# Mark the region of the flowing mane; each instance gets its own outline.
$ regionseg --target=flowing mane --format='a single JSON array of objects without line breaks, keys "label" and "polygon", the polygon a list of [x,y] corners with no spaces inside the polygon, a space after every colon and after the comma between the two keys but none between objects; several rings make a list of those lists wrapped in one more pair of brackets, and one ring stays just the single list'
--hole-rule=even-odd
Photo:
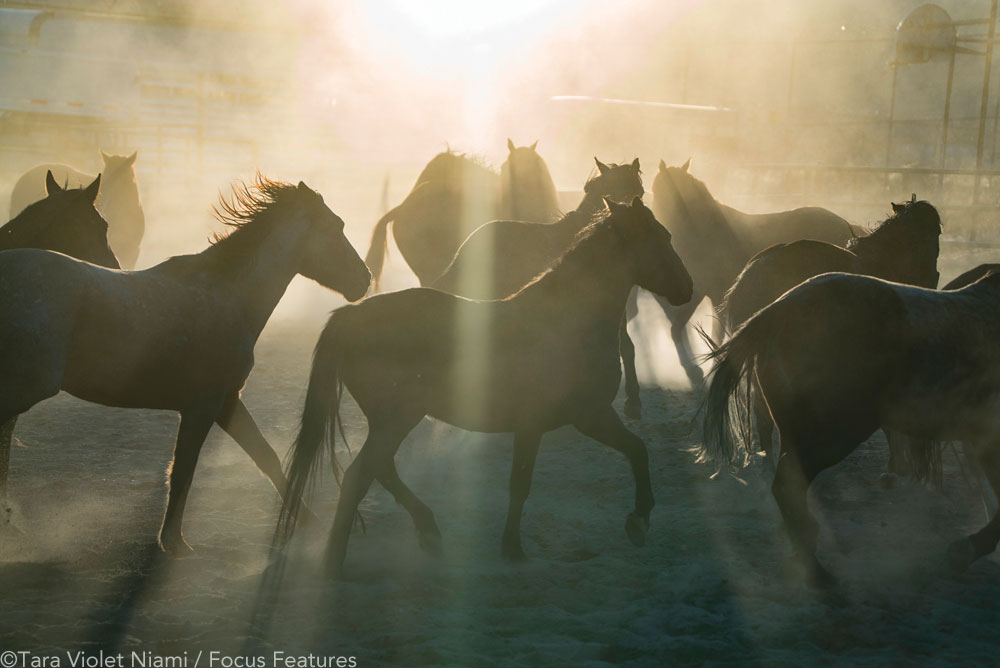
[{"label": "flowing mane", "polygon": [[593,214],[591,221],[576,233],[573,241],[556,261],[526,284],[517,292],[504,299],[508,300],[544,282],[551,282],[558,279],[562,283],[575,288],[579,286],[584,276],[593,275],[596,267],[603,263],[608,251],[603,241],[604,237],[612,231],[611,225],[603,224],[610,219],[612,214],[606,209]]},{"label": "flowing mane", "polygon": [[298,188],[288,183],[269,179],[258,173],[250,183],[240,181],[231,185],[232,193],[228,199],[220,194],[219,205],[212,205],[213,216],[228,229],[222,232],[212,232],[209,247],[198,253],[172,257],[166,261],[171,269],[177,273],[188,274],[209,271],[217,275],[238,275],[254,266],[253,256],[255,251],[271,231],[279,217],[274,215],[275,211],[286,207],[296,195]]},{"label": "flowing mane", "polygon": [[894,214],[877,225],[865,235],[851,238],[845,247],[859,256],[907,241],[914,236],[914,227],[921,237],[936,237],[941,234],[942,226],[938,211],[928,202],[923,200],[904,203]]}]

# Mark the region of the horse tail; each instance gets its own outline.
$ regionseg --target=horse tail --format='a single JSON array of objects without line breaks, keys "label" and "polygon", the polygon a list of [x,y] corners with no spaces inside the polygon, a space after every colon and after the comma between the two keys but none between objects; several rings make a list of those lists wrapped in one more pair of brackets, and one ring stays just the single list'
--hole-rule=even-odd
[{"label": "horse tail", "polygon": [[751,440],[751,427],[749,405],[749,392],[738,397],[738,390],[754,367],[758,355],[768,336],[772,319],[772,309],[765,309],[742,326],[729,340],[722,344],[710,343],[712,349],[707,358],[715,361],[707,397],[704,404],[703,442],[698,451],[699,461],[713,460],[732,464],[740,450],[746,456]]},{"label": "horse tail", "polygon": [[890,458],[894,472],[899,472],[920,482],[932,484],[938,489],[943,488],[943,456],[944,442],[927,439],[915,438],[900,434],[894,434],[893,437],[897,442],[894,447],[890,445]]},{"label": "horse tail", "polygon": [[388,250],[388,242],[387,229],[399,210],[405,203],[390,210],[380,218],[372,232],[370,246],[365,257],[365,263],[373,275],[373,292],[378,293],[380,289],[380,279],[383,268],[385,256]]},{"label": "horse tail", "polygon": [[338,484],[341,477],[341,472],[334,453],[334,432],[339,419],[339,409],[343,387],[338,371],[341,355],[343,315],[351,306],[347,306],[333,313],[321,334],[314,351],[313,360],[299,431],[288,457],[286,467],[287,489],[280,512],[274,539],[275,546],[280,548],[291,538],[302,503],[307,484],[319,467],[321,450],[324,442],[329,450]]}]

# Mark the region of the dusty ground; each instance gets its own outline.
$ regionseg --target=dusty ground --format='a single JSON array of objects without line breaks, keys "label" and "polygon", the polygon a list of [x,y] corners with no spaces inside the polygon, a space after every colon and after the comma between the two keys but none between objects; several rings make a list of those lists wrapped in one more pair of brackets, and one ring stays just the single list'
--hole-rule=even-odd
[{"label": "dusty ground", "polygon": [[[146,651],[165,656],[204,651],[231,657],[281,650],[293,654],[356,655],[359,665],[657,665],[753,663],[771,665],[996,663],[1000,571],[997,557],[984,558],[959,578],[945,572],[944,553],[948,542],[982,525],[983,510],[950,459],[943,493],[904,483],[885,491],[876,483],[887,453],[880,435],[818,481],[812,503],[822,525],[820,556],[841,582],[833,592],[819,593],[803,587],[792,565],[764,466],[746,472],[746,485],[693,461],[693,420],[700,399],[679,380],[659,317],[644,302],[639,350],[659,360],[653,373],[646,359],[645,418],[628,424],[648,443],[657,502],[648,544],[633,548],[622,530],[634,490],[626,460],[567,429],[545,438],[522,528],[529,563],[511,567],[499,558],[511,448],[509,436],[483,436],[426,421],[406,441],[397,459],[401,475],[435,511],[445,537],[445,555],[438,560],[419,551],[408,515],[377,485],[363,504],[368,530],[352,536],[345,583],[325,584],[316,575],[326,527],[300,533],[286,561],[269,564],[268,547],[277,512],[277,496],[236,445],[216,428],[205,446],[188,506],[184,533],[199,556],[174,563],[159,559],[153,545],[165,499],[164,477],[178,418],[163,412],[112,410],[60,396],[28,412],[18,425],[11,483],[15,527],[0,538],[0,648],[52,654],[65,650]],[[281,321],[266,329],[244,397],[279,453],[293,440],[318,323]],[[329,476],[317,487],[312,505],[324,520],[332,518],[337,490]],[[364,419],[351,404],[344,411],[349,440],[356,446],[364,439]],[[952,251],[943,280],[982,260]],[[277,592],[263,585],[283,574]]]}]

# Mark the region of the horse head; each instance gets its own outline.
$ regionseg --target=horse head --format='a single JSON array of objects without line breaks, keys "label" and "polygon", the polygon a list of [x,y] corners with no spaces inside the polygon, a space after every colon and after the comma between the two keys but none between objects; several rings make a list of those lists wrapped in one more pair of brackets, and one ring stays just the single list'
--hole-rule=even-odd
[{"label": "horse head", "polygon": [[692,298],[693,284],[690,275],[673,247],[670,234],[656,219],[651,211],[642,202],[640,196],[634,196],[631,205],[621,204],[605,197],[605,202],[610,212],[608,220],[620,236],[634,272],[634,283],[644,288],[667,298],[671,304],[680,305],[688,302]]},{"label": "horse head", "polygon": [[615,200],[627,202],[636,197],[641,198],[645,193],[642,182],[638,157],[628,164],[605,164],[595,157],[595,161],[599,174],[588,180],[584,187],[584,191],[587,196],[598,196]]},{"label": "horse head", "polygon": [[321,195],[300,181],[292,198],[301,215],[309,222],[309,228],[298,273],[342,294],[351,302],[364,296],[369,288],[371,277],[369,270],[344,234],[345,222],[326,206]]},{"label": "horse head", "polygon": [[120,266],[108,243],[108,225],[94,205],[101,183],[101,174],[85,188],[65,189],[57,183],[50,169],[46,176],[47,197],[30,205],[20,214],[2,228],[2,248],[38,248],[56,251],[95,264],[116,269]]},{"label": "horse head", "polygon": [[896,282],[928,288],[936,288],[939,277],[937,262],[940,248],[941,222],[938,212],[930,203],[914,199],[904,203],[892,203],[893,214],[868,235],[851,239],[846,247],[857,255],[860,272]]},{"label": "horse head", "polygon": [[508,157],[501,167],[501,178],[502,198],[505,209],[504,215],[510,219],[540,222],[546,222],[559,216],[558,200],[554,183],[545,161],[537,152],[537,141],[528,146],[518,147],[509,139],[507,139]]}]

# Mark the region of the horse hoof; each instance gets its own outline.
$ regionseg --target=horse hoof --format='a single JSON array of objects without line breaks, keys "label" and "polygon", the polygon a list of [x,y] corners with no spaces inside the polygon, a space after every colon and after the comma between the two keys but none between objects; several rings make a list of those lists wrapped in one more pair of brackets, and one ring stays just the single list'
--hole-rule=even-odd
[{"label": "horse hoof", "polygon": [[515,563],[526,561],[526,556],[519,542],[517,543],[508,543],[504,542],[502,546],[501,554],[503,559],[508,562]]},{"label": "horse hoof", "polygon": [[646,537],[649,527],[649,520],[634,513],[630,513],[626,520],[625,530],[628,537],[633,544],[638,547],[643,547],[646,541]]},{"label": "horse hoof", "polygon": [[879,480],[879,486],[884,490],[892,489],[896,484],[898,480],[898,476],[896,474],[887,472],[880,475]]},{"label": "horse hoof", "polygon": [[947,553],[949,566],[953,574],[959,574],[965,571],[976,558],[976,553],[972,541],[968,538],[962,538],[952,543],[949,547]]},{"label": "horse hoof", "polygon": [[641,402],[638,400],[627,399],[625,403],[624,408],[624,412],[625,416],[631,419],[641,419]]},{"label": "horse hoof", "polygon": [[807,586],[817,589],[831,589],[836,583],[834,576],[814,559],[811,564],[807,564],[806,579]]},{"label": "horse hoof", "polygon": [[169,557],[173,559],[180,559],[195,556],[196,554],[192,547],[181,537],[174,539],[165,540],[161,537],[159,544],[162,551]]},{"label": "horse hoof", "polygon": [[421,549],[432,556],[439,557],[443,556],[443,542],[440,534],[428,532],[418,532],[418,541]]},{"label": "horse hoof", "polygon": [[308,529],[314,527],[320,526],[320,521],[318,516],[307,506],[303,505],[300,515],[299,521],[302,527]]}]

